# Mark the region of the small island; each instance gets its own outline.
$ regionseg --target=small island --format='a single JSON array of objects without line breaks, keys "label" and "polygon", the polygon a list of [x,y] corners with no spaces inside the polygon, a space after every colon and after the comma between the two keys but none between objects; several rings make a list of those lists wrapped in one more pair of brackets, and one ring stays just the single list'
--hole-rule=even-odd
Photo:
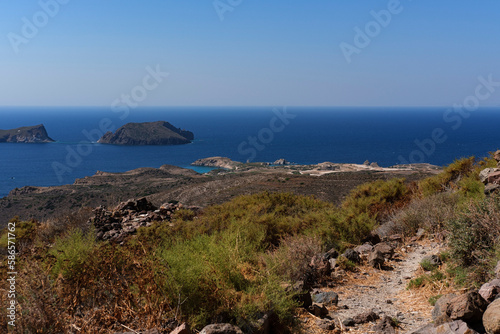
[{"label": "small island", "polygon": [[177,128],[168,122],[162,121],[155,122],[135,123],[129,123],[121,127],[113,134],[112,132],[107,132],[97,143],[121,145],[134,145],[138,146],[143,145],[178,145],[191,143],[194,138],[194,136],[192,132]]},{"label": "small island", "polygon": [[45,143],[54,142],[54,140],[49,137],[45,128],[43,124],[39,124],[41,125],[23,127],[7,130],[0,130],[0,143]]}]

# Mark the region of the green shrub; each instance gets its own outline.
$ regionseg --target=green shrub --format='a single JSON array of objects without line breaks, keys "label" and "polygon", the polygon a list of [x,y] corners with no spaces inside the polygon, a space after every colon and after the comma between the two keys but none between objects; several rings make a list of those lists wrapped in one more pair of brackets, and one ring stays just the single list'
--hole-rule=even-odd
[{"label": "green shrub", "polygon": [[381,180],[361,185],[354,189],[342,204],[342,206],[338,220],[340,238],[344,241],[357,244],[365,237],[385,218],[396,209],[406,204],[411,197],[409,187],[404,183],[404,179],[392,179],[388,181]]},{"label": "green shrub", "polygon": [[428,259],[425,259],[420,262],[420,266],[421,266],[423,270],[427,271],[431,271],[437,268],[438,266],[431,263]]},{"label": "green shrub", "polygon": [[92,229],[85,234],[81,229],[73,229],[65,236],[57,239],[53,247],[49,252],[50,255],[54,256],[55,262],[52,268],[52,274],[56,277],[60,274],[66,279],[71,279],[77,276],[82,265],[94,250],[96,243],[94,232]]},{"label": "green shrub", "polygon": [[[20,241],[26,241],[30,240],[34,237],[37,225],[37,221],[21,221],[18,216],[9,221],[10,225],[2,230],[0,237],[0,248],[6,249],[8,245],[8,239],[9,233],[15,235],[16,248],[20,246]],[[13,231],[9,231],[9,226],[15,229]]]}]

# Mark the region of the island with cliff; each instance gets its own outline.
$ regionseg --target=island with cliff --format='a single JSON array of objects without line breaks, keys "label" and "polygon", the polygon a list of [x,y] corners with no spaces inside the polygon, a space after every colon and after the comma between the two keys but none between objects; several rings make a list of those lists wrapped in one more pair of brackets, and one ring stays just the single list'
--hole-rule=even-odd
[{"label": "island with cliff", "polygon": [[54,140],[49,137],[47,132],[43,124],[38,125],[22,127],[14,129],[6,130],[0,130],[0,143],[45,143],[54,142]]},{"label": "island with cliff", "polygon": [[145,145],[178,145],[191,143],[194,138],[193,132],[177,128],[168,122],[162,121],[155,122],[135,123],[129,123],[121,127],[114,133],[108,131],[97,143],[121,145],[134,145],[138,146]]}]

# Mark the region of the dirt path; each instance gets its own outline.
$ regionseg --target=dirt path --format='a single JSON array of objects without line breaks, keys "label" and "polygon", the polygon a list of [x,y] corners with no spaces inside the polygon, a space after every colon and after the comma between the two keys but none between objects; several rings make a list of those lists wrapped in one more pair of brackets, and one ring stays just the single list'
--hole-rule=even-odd
[{"label": "dirt path", "polygon": [[[348,318],[351,318],[359,314],[372,310],[381,316],[384,314],[398,321],[400,327],[396,333],[410,333],[428,323],[431,319],[432,306],[428,303],[428,296],[420,290],[416,293],[406,289],[408,282],[419,275],[421,271],[419,263],[426,255],[438,254],[440,250],[437,244],[427,241],[416,243],[396,250],[393,260],[387,263],[391,270],[377,270],[368,266],[360,266],[358,272],[350,272],[345,274],[341,282],[336,286],[330,289],[320,289],[324,291],[335,291],[339,296],[338,307],[329,307],[330,315],[337,324]],[[342,332],[359,333],[372,333],[373,322],[353,327],[342,326]],[[313,328],[317,319],[312,318],[304,321],[305,327],[309,327],[309,333],[332,333]]]}]

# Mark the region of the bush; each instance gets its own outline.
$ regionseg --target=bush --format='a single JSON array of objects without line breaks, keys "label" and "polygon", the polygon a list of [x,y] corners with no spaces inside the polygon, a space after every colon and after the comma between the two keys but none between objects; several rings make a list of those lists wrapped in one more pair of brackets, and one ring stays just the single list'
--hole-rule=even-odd
[{"label": "bush", "polygon": [[66,279],[71,279],[78,276],[80,268],[87,258],[92,252],[96,244],[95,238],[93,229],[85,233],[78,229],[74,229],[69,232],[67,236],[61,237],[57,239],[53,247],[49,252],[50,255],[54,256],[55,262],[52,268],[52,274],[56,277],[61,274]]},{"label": "bush", "polygon": [[32,240],[36,231],[37,223],[36,221],[21,221],[18,217],[12,218],[9,223],[14,224],[9,226],[14,226],[14,232],[10,232],[7,227],[2,230],[0,237],[0,247],[3,251],[8,247],[8,238],[9,232],[15,235],[16,247],[18,250],[23,247],[23,244]]},{"label": "bush", "polygon": [[431,233],[439,233],[443,231],[448,221],[455,218],[458,205],[460,199],[459,195],[448,192],[434,194],[424,198],[416,198],[408,205],[391,216],[391,220],[394,226],[394,233],[400,233],[407,236],[413,235],[420,227]]},{"label": "bush", "polygon": [[349,242],[357,244],[365,237],[387,217],[393,211],[404,206],[410,200],[411,196],[410,190],[404,182],[404,179],[392,179],[388,181],[381,180],[361,185],[354,189],[342,204],[342,208],[338,219],[340,227],[339,231],[340,237],[343,241]]},{"label": "bush", "polygon": [[500,197],[490,197],[478,202],[471,201],[463,212],[455,219],[451,220],[448,226],[450,233],[449,239],[450,255],[453,261],[459,266],[465,268],[469,268],[471,280],[478,282],[487,279],[491,264],[492,258],[495,258],[495,250],[500,243]]}]

